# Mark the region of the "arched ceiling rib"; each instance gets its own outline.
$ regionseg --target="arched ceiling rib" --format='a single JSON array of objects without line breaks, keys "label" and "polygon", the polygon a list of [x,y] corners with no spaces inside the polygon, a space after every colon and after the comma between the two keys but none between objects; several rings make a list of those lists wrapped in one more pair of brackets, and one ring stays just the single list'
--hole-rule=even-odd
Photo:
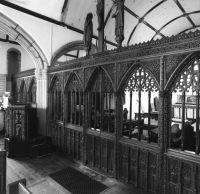
[{"label": "arched ceiling rib", "polygon": [[[122,45],[136,44],[142,42],[186,32],[196,29],[200,26],[200,0],[125,0],[124,6],[125,12],[125,24],[124,29],[125,39]],[[94,37],[98,36],[97,25],[98,27],[97,21],[96,8],[97,0],[33,0],[5,0],[2,2],[8,2],[32,11],[50,18],[59,22],[56,24],[65,24],[70,30],[76,30],[80,33],[83,33],[85,18],[88,12],[93,12],[93,17]],[[105,35],[108,42],[115,43],[115,22],[112,17],[114,10],[114,0],[105,0],[105,16],[104,20],[105,26]]]}]

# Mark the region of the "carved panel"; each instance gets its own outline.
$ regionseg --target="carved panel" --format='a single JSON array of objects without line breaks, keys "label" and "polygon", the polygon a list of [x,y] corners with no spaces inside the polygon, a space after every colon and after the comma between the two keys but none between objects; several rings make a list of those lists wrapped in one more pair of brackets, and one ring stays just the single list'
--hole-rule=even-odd
[{"label": "carved panel", "polygon": [[129,148],[127,146],[121,145],[121,153],[120,151],[121,159],[120,166],[120,170],[119,175],[120,173],[120,178],[123,180],[128,181],[128,173],[129,157]]},{"label": "carved panel", "polygon": [[166,79],[168,80],[171,75],[178,66],[179,64],[188,54],[179,54],[175,55],[172,55],[166,56],[166,61],[165,59],[166,65]]},{"label": "carved panel", "polygon": [[135,149],[131,148],[130,151],[130,164],[129,177],[129,181],[135,185],[136,187],[137,185],[137,170],[138,168],[137,169],[138,162],[137,164],[138,158],[138,149]]},{"label": "carved panel", "polygon": [[89,166],[93,166],[93,150],[94,152],[93,147],[93,137],[89,135],[87,135],[87,137],[86,142],[87,140],[86,145],[86,151],[87,163]]},{"label": "carved panel", "polygon": [[121,81],[123,77],[131,66],[132,65],[131,61],[130,63],[118,63],[117,66],[117,83],[119,84]]},{"label": "carved panel", "polygon": [[179,193],[180,188],[179,187],[179,167],[178,160],[173,159],[169,159],[168,174],[169,178],[168,176],[169,184],[169,193],[171,194],[175,194]]},{"label": "carved panel", "polygon": [[101,141],[101,169],[106,172],[107,172],[107,141],[103,139]]},{"label": "carved panel", "polygon": [[155,193],[156,193],[157,189],[158,179],[157,180],[158,174],[157,172],[158,168],[158,164],[157,155],[155,154],[149,153],[149,175],[148,188],[150,192]]},{"label": "carved panel", "polygon": [[138,174],[139,172],[138,177],[138,184],[139,188],[146,189],[147,189],[147,166],[148,156],[148,152],[144,150],[140,150],[139,155],[139,165],[138,169],[139,167],[138,172],[139,170]]},{"label": "carved panel", "polygon": [[114,84],[115,82],[115,75],[116,77],[115,72],[115,64],[107,64],[102,67],[107,71],[107,72],[111,79]]},{"label": "carved panel", "polygon": [[108,170],[108,173],[113,174],[114,168],[114,158],[115,160],[114,153],[114,143],[110,141],[108,141],[107,144],[108,144],[107,148],[108,152],[107,150],[108,153],[107,154],[108,158],[107,156],[108,160],[108,167],[106,168],[108,168],[107,172]]},{"label": "carved panel", "polygon": [[154,59],[156,60],[152,60],[143,62],[141,63],[145,65],[143,66],[150,71],[157,81],[159,84],[160,82],[160,60],[158,59]]},{"label": "carved panel", "polygon": [[95,142],[93,143],[95,143],[94,147],[95,155],[95,167],[100,168],[100,163],[101,149],[101,141],[99,137],[95,137]]},{"label": "carved panel", "polygon": [[181,175],[182,179],[182,186],[187,189],[191,189],[192,185],[192,179],[191,181],[192,177],[192,168],[191,164],[183,163],[182,166],[182,177]]}]

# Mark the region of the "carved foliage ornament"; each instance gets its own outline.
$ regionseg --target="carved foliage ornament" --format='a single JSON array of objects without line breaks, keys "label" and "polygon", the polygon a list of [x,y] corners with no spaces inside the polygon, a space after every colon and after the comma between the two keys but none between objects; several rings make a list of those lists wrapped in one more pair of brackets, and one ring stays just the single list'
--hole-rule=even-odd
[{"label": "carved foliage ornament", "polygon": [[199,61],[198,63],[195,59],[190,62],[190,66],[184,69],[184,70],[179,76],[173,88],[172,87],[172,91],[177,92],[177,91],[182,92],[188,92],[191,88],[193,92],[198,91],[200,90],[199,84],[200,82],[200,66]]},{"label": "carved foliage ornament", "polygon": [[138,90],[149,92],[149,91],[153,92],[154,91],[158,91],[158,87],[154,79],[154,78],[151,77],[148,72],[141,67],[139,67],[135,69],[131,76],[125,89],[125,91],[133,92],[140,91]]}]

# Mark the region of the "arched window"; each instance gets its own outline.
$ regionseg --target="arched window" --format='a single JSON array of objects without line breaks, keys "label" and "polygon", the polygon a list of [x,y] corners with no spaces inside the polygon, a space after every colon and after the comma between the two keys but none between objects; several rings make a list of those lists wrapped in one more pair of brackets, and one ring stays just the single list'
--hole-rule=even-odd
[{"label": "arched window", "polygon": [[36,102],[36,87],[35,80],[33,79],[30,84],[28,94],[28,102],[31,103],[35,104]]},{"label": "arched window", "polygon": [[63,108],[62,103],[62,90],[60,80],[57,78],[55,78],[53,82],[53,84],[50,90],[50,99],[51,115],[51,119],[54,120],[62,120],[63,116],[62,109],[63,111],[62,106]]},{"label": "arched window", "polygon": [[199,154],[200,147],[199,138],[199,109],[200,87],[200,62],[199,58],[194,58],[188,63],[189,67],[187,66],[181,73],[174,84],[171,91],[172,98],[171,99],[172,104],[171,129],[171,134],[170,139],[172,148],[182,150]]},{"label": "arched window", "polygon": [[99,73],[92,77],[96,79],[93,80],[89,83],[90,85],[86,92],[87,98],[87,108],[88,128],[94,130],[98,131],[102,131],[112,133],[115,131],[115,127],[114,123],[115,119],[115,109],[116,109],[115,105],[114,92],[112,84],[110,80],[106,74],[103,69],[99,69],[98,72]]},{"label": "arched window", "polygon": [[21,68],[21,53],[16,49],[9,49],[7,52],[7,71],[8,77],[7,75],[7,80],[10,81],[12,76],[13,75],[19,72],[20,72]]},{"label": "arched window", "polygon": [[159,89],[157,84],[153,77],[144,69],[139,65],[133,72],[127,82],[124,90],[123,105],[123,128],[122,135],[131,138],[136,138],[139,140],[146,140],[149,142],[157,142],[158,134],[158,112],[159,108],[158,89]]},{"label": "arched window", "polygon": [[75,74],[73,74],[70,79],[68,85],[67,83],[65,91],[66,109],[65,107],[66,113],[66,118],[67,122],[72,124],[79,125],[81,126],[83,123],[83,91],[80,82]]},{"label": "arched window", "polygon": [[27,103],[27,90],[26,85],[24,79],[21,83],[21,85],[18,96],[18,101],[19,103],[23,103],[23,104]]}]

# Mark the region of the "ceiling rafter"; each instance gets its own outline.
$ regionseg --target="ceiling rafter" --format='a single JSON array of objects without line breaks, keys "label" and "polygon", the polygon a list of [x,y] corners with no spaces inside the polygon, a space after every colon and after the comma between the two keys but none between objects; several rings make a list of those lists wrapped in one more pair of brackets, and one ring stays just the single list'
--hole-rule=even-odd
[{"label": "ceiling rafter", "polygon": [[[174,0],[174,1],[179,8],[182,12],[184,14],[186,14],[186,12],[182,5],[180,4],[179,0]],[[193,27],[195,27],[196,26],[188,14],[186,17]]]},{"label": "ceiling rafter", "polygon": [[[0,1],[0,5],[1,4],[3,5],[11,8],[24,13],[38,18],[49,22],[63,27],[66,27],[71,30],[81,34],[84,34],[84,31],[67,24],[63,22],[61,22],[46,16],[35,12],[30,10],[17,5],[9,2],[7,1]],[[112,42],[113,41],[106,40],[106,44],[107,43],[113,46],[117,47],[117,44]],[[93,34],[93,38],[97,40],[98,38],[98,36],[94,35]]]},{"label": "ceiling rafter", "polygon": [[110,16],[112,12],[112,10],[113,10],[115,5],[113,4],[108,13],[105,19],[104,24],[104,29],[106,25]]},{"label": "ceiling rafter", "polygon": [[80,50],[78,48],[77,53],[77,57],[78,59],[79,55]]},{"label": "ceiling rafter", "polygon": [[79,58],[75,55],[69,54],[70,53],[66,53],[63,55],[75,58]]},{"label": "ceiling rafter", "polygon": [[[160,2],[155,5],[145,13],[142,17],[143,18],[144,18],[156,8],[160,5],[164,3],[164,2],[168,0],[164,0]],[[139,19],[138,22],[131,32],[128,39],[127,45],[129,45],[129,43],[136,29],[140,23]]]},{"label": "ceiling rafter", "polygon": [[61,21],[64,22],[65,21],[67,12],[67,8],[69,0],[65,0],[62,8],[61,15]]},{"label": "ceiling rafter", "polygon": [[[137,19],[138,19],[138,22],[139,24],[142,23],[144,24],[157,33],[163,37],[166,37],[161,33],[157,31],[159,30],[156,29],[150,24],[144,20],[144,17],[140,17],[135,13],[131,10],[125,6],[124,7],[125,11],[126,11]],[[135,30],[137,28],[134,28],[134,32]]]},{"label": "ceiling rafter", "polygon": [[183,18],[181,17],[186,17],[188,14],[188,16],[193,14],[200,13],[200,10],[196,11],[195,11],[187,13],[184,14],[172,19],[172,20],[169,21],[161,27],[158,31],[159,33],[155,33],[155,34],[152,38],[151,40],[153,40],[155,37],[156,36],[160,33],[160,31],[164,29],[165,27],[173,22],[178,19]]}]

